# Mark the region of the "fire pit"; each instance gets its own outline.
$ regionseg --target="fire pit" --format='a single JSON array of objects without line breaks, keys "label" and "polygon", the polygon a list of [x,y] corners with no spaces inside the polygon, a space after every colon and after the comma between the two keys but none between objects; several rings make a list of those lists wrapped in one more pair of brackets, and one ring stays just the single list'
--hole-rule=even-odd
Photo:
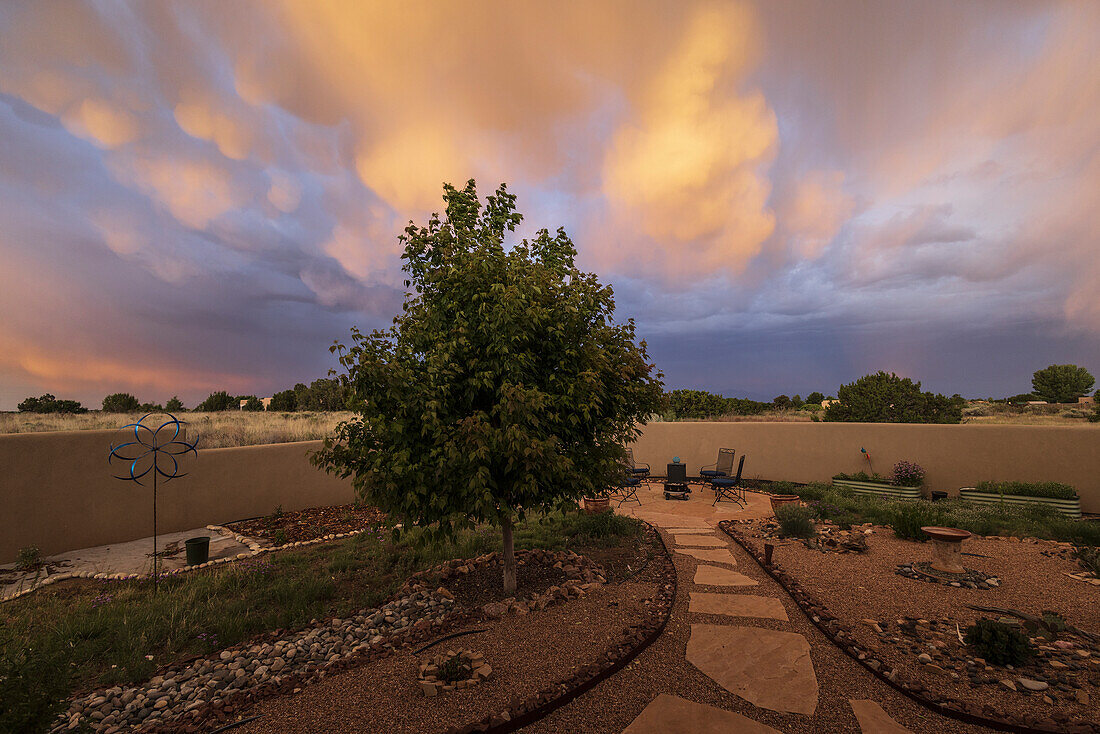
[{"label": "fire pit", "polygon": [[955,574],[963,574],[966,570],[961,563],[961,546],[963,541],[971,537],[971,533],[962,529],[928,526],[920,529],[931,538],[933,545],[933,559],[931,563],[932,568],[941,572]]}]

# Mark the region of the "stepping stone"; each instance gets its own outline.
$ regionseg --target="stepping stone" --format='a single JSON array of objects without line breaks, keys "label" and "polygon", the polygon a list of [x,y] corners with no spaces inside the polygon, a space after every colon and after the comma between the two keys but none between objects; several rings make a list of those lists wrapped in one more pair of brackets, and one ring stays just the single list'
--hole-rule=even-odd
[{"label": "stepping stone", "polygon": [[850,704],[859,724],[863,734],[911,734],[910,730],[899,725],[883,710],[879,704],[869,700],[850,700]]},{"label": "stepping stone", "polygon": [[697,703],[669,694],[659,694],[621,734],[629,734],[744,734],[782,734],[781,732],[737,713]]},{"label": "stepping stone", "polygon": [[724,688],[756,706],[779,712],[812,715],[816,708],[818,699],[818,685],[810,654],[810,644],[803,635],[754,627],[700,624],[692,624],[686,657],[688,661]]},{"label": "stepping stone", "polygon": [[717,549],[675,548],[675,552],[691,556],[698,560],[716,563],[724,563],[730,565],[737,565],[736,560],[729,549]]},{"label": "stepping stone", "polygon": [[663,528],[668,532],[674,534],[713,534],[714,528],[707,526],[705,527],[689,527]]},{"label": "stepping stone", "polygon": [[778,598],[743,594],[690,592],[689,612],[708,614],[763,618],[789,621],[788,615]]},{"label": "stepping stone", "polygon": [[673,536],[675,544],[679,546],[706,547],[725,547],[728,543],[712,535],[689,535],[681,534]]},{"label": "stepping stone", "polygon": [[697,568],[693,583],[702,586],[716,586],[745,587],[759,585],[756,581],[746,575],[728,569],[700,564]]}]

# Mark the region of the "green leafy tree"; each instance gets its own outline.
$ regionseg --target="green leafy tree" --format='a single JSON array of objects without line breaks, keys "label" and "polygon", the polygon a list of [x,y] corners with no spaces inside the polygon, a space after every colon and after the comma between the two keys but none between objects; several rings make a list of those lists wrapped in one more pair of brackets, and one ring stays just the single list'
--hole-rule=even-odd
[{"label": "green leafy tree", "polygon": [[957,423],[961,421],[964,399],[957,395],[948,398],[940,394],[921,391],[921,383],[881,371],[872,375],[867,375],[850,384],[841,386],[838,391],[839,402],[830,404],[824,414],[824,421],[917,423]]},{"label": "green leafy tree", "polygon": [[65,399],[57,399],[53,394],[45,394],[39,397],[28,397],[17,405],[18,410],[22,412],[43,413],[87,413],[88,409],[84,407],[77,401]]},{"label": "green leafy tree", "polygon": [[165,406],[165,410],[171,413],[180,412],[185,410],[183,403],[177,396],[174,396],[168,400]]},{"label": "green leafy tree", "polygon": [[210,394],[201,404],[195,408],[199,411],[212,412],[228,410],[239,406],[239,402],[237,401],[225,391],[218,391]]},{"label": "green leafy tree", "polygon": [[127,393],[115,393],[104,397],[101,409],[105,412],[118,413],[133,412],[138,410],[141,406],[138,400],[134,395]]},{"label": "green leafy tree", "polygon": [[293,388],[297,410],[311,410],[310,403],[310,390],[308,386],[302,383],[297,383]]},{"label": "green leafy tree", "polygon": [[1100,390],[1097,390],[1094,394],[1094,414],[1088,419],[1092,422],[1100,422]]},{"label": "green leafy tree", "polygon": [[638,426],[660,407],[661,383],[648,360],[644,342],[635,345],[634,321],[615,323],[613,291],[574,265],[576,250],[563,229],[552,235],[544,230],[508,249],[503,241],[522,219],[504,185],[482,205],[472,179],[462,191],[445,184],[446,217],[432,216],[424,227],[410,223],[402,237],[404,268],[411,291],[391,329],[364,334],[353,328],[351,348],[334,345],[347,372],[355,418],[342,422],[313,459],[318,466],[352,481],[359,495],[401,522],[432,528],[432,534],[444,536],[461,527],[487,522],[502,528],[504,550],[503,587],[511,593],[517,586],[512,527],[528,514],[575,508],[579,498],[603,492],[622,475],[623,447],[638,435]]},{"label": "green leafy tree", "polygon": [[273,394],[268,410],[273,411],[278,411],[289,412],[297,410],[297,397],[294,390],[285,390]]},{"label": "green leafy tree", "polygon": [[806,397],[805,402],[807,403],[820,405],[820,403],[824,401],[826,397],[821,393],[816,391],[811,393]]},{"label": "green leafy tree", "polygon": [[773,406],[778,409],[783,409],[791,406],[792,402],[791,398],[784,394],[782,394],[775,397],[772,402]]},{"label": "green leafy tree", "polygon": [[795,394],[791,398],[790,406],[796,409],[801,408],[804,403],[803,399],[799,394]]},{"label": "green leafy tree", "polygon": [[1033,392],[1038,399],[1053,403],[1065,403],[1076,402],[1078,398],[1087,395],[1095,383],[1094,377],[1085,368],[1070,364],[1051,365],[1034,373],[1032,380]]},{"label": "green leafy tree", "polygon": [[339,378],[320,378],[311,383],[309,390],[309,409],[320,411],[341,411],[347,409],[348,391],[345,383]]},{"label": "green leafy tree", "polygon": [[261,412],[265,409],[262,402],[257,396],[249,396],[246,401],[243,410],[250,412]]}]

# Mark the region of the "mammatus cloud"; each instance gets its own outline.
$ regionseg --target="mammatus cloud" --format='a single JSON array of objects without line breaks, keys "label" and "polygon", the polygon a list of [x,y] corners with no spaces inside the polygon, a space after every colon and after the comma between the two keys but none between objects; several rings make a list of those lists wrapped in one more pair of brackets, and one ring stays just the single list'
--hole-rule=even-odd
[{"label": "mammatus cloud", "polygon": [[[484,192],[507,180],[531,226],[566,226],[579,245],[583,262],[617,285],[620,307],[663,345],[698,336],[710,345],[753,343],[755,360],[715,376],[670,347],[663,353],[671,382],[723,390],[771,390],[795,353],[785,342],[816,343],[832,374],[921,364],[911,344],[950,342],[954,333],[1008,335],[1021,325],[1061,337],[1065,352],[1045,361],[1082,361],[1100,351],[1100,260],[1095,235],[1100,204],[1100,12],[1095,3],[1003,4],[806,2],[616,2],[585,5],[395,3],[286,0],[248,3],[7,3],[0,7],[0,381],[0,409],[35,391],[72,392],[89,402],[122,388],[159,401],[178,391],[192,402],[214,389],[265,392],[322,374],[330,364],[325,347],[352,324],[383,325],[398,308],[401,288],[398,232],[440,207],[440,184],[477,178]],[[1020,343],[998,336],[985,352],[1021,350]]]}]

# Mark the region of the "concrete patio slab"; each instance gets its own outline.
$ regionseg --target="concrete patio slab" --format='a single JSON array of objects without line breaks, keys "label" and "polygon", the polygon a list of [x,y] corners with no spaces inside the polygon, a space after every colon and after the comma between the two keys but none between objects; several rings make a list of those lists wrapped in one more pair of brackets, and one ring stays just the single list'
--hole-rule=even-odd
[{"label": "concrete patio slab", "polygon": [[694,702],[669,694],[659,694],[622,733],[627,734],[782,734],[776,730],[737,713]]},{"label": "concrete patio slab", "polygon": [[818,699],[818,685],[810,654],[810,646],[804,635],[755,627],[697,624],[692,624],[686,657],[688,661],[727,690],[757,706],[779,712],[812,715],[816,708]]},{"label": "concrete patio slab", "polygon": [[870,700],[850,700],[850,704],[859,724],[863,734],[912,734],[910,730],[898,724],[875,702]]},{"label": "concrete patio slab", "polygon": [[689,612],[716,615],[762,618],[789,621],[788,615],[778,598],[736,593],[720,593],[690,592]]},{"label": "concrete patio slab", "polygon": [[693,583],[702,586],[722,586],[737,587],[756,586],[757,582],[744,574],[724,568],[700,564],[697,568]]},{"label": "concrete patio slab", "polygon": [[737,565],[735,558],[728,549],[720,549],[674,548],[675,552],[691,556],[699,560],[714,563],[722,563],[730,565]]},{"label": "concrete patio slab", "polygon": [[[45,565],[53,574],[68,573],[122,573],[126,574],[149,573],[152,569],[153,540],[151,536],[137,540],[71,551],[44,558]],[[169,570],[186,566],[184,540],[195,537],[210,537],[209,560],[234,556],[240,553],[248,553],[250,549],[232,538],[205,528],[159,535],[157,539],[157,552],[162,554],[158,563],[160,569]],[[0,570],[5,572],[0,576],[5,582],[0,587],[0,596],[5,596],[35,584],[35,574],[15,574],[14,564],[0,565]],[[39,583],[49,576],[43,572],[37,579]]]}]

